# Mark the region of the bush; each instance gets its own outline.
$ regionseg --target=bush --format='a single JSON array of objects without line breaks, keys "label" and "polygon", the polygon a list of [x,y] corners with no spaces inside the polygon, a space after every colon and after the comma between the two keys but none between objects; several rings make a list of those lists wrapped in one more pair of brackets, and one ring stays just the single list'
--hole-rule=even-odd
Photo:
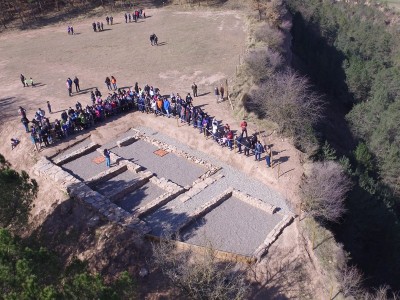
[{"label": "bush", "polygon": [[343,171],[342,167],[338,163],[331,161],[323,162],[314,163],[311,173],[307,176],[303,176],[300,186],[300,195],[301,197],[303,210],[310,216],[314,217],[321,221],[338,222],[345,211],[344,201],[347,193],[351,187],[351,181]]},{"label": "bush", "polygon": [[266,44],[268,48],[276,52],[280,53],[284,50],[283,47],[285,37],[282,31],[275,29],[271,28],[271,26],[266,23],[262,23],[256,30],[254,34],[256,41],[262,42]]},{"label": "bush", "polygon": [[280,132],[294,138],[294,142],[296,146],[304,150],[309,151],[317,144],[313,130],[313,127],[322,116],[323,108],[323,104],[320,96],[311,90],[311,87],[306,78],[299,75],[297,73],[288,71],[288,72],[279,73],[259,87],[252,90],[250,97],[245,104],[245,108],[249,111],[256,113],[261,118],[269,118],[278,124]]},{"label": "bush", "polygon": [[269,48],[258,48],[249,51],[244,59],[244,64],[246,73],[253,78],[253,81],[257,84],[264,82],[272,77],[277,71],[281,69],[283,65],[283,61],[282,56],[278,53],[268,49]]}]

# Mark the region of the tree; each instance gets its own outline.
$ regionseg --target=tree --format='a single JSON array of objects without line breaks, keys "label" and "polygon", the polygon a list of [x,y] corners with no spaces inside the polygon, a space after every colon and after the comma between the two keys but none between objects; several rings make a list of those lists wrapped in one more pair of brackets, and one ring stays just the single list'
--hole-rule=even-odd
[{"label": "tree", "polygon": [[300,194],[302,202],[302,208],[308,215],[324,221],[338,222],[345,211],[344,203],[347,192],[350,190],[352,183],[338,163],[331,161],[314,163],[311,172],[308,176],[303,176],[300,186]]},{"label": "tree", "polygon": [[41,247],[37,249],[28,247],[22,241],[15,237],[6,229],[0,229],[0,299],[41,299],[45,300],[56,299],[102,299],[106,300],[129,299],[136,299],[136,288],[130,276],[125,272],[121,273],[113,283],[106,285],[103,279],[97,274],[91,274],[87,269],[86,264],[80,261],[73,261],[63,272],[63,267],[59,258],[45,248]]},{"label": "tree", "polygon": [[26,224],[28,220],[32,203],[37,194],[38,186],[34,179],[30,179],[28,174],[24,171],[18,172],[10,168],[10,166],[0,153],[0,227],[19,226]]}]

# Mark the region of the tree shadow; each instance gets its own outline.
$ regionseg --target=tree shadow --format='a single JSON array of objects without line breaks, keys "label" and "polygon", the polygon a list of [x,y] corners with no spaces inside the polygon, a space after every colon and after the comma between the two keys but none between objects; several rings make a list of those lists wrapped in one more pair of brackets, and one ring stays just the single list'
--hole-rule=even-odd
[{"label": "tree shadow", "polygon": [[286,294],[296,295],[300,298],[305,298],[314,294],[306,287],[310,279],[305,266],[304,258],[293,254],[295,251],[294,247],[292,248],[279,249],[273,246],[269,251],[269,254],[257,265],[249,270],[249,274],[253,274],[251,283],[251,292],[248,299],[264,300],[265,299],[289,299]]}]

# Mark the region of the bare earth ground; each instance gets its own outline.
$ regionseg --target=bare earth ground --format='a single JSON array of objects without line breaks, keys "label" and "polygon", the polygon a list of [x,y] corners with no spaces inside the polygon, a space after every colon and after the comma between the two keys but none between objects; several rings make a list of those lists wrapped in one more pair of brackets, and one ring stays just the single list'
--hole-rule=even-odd
[{"label": "bare earth ground", "polygon": [[[177,127],[177,121],[135,113],[118,117],[84,134],[77,135],[73,139],[44,150],[38,154],[33,151],[33,146],[24,131],[17,110],[18,106],[24,106],[28,112],[28,118],[32,118],[36,110],[40,107],[46,110],[46,100],[51,102],[54,114],[50,115],[50,121],[60,117],[60,111],[74,105],[78,101],[85,105],[90,102],[89,92],[68,97],[65,82],[67,78],[76,76],[80,78],[82,90],[98,87],[104,96],[106,92],[104,81],[106,76],[115,75],[119,87],[131,86],[137,81],[142,88],[146,83],[160,88],[162,94],[179,93],[185,96],[194,80],[199,87],[199,97],[194,99],[194,105],[203,105],[203,109],[223,122],[231,124],[231,128],[238,129],[241,120],[235,119],[227,102],[217,104],[213,95],[213,88],[225,79],[234,75],[238,57],[245,47],[246,30],[244,17],[235,11],[174,11],[168,8],[146,11],[149,18],[135,23],[125,24],[122,13],[114,16],[114,26],[105,26],[106,32],[94,33],[91,28],[92,19],[73,23],[77,36],[68,36],[65,25],[48,26],[41,29],[22,32],[11,32],[0,35],[0,135],[3,142],[0,146],[0,152],[18,169],[29,170],[41,155],[52,155],[90,134],[93,141],[103,144],[115,138],[118,134],[138,125],[143,125],[152,128],[213,156],[259,179],[285,196],[290,204],[297,203],[296,190],[302,170],[299,160],[300,154],[286,141],[268,132],[265,141],[273,146],[276,160],[281,160],[280,168],[267,169],[264,162],[256,163],[253,159],[237,155],[199,136],[193,129],[186,126]],[[287,228],[274,246],[278,261],[285,261],[279,256],[287,252],[287,260],[292,262],[306,259],[296,222]],[[49,184],[38,179],[41,189],[33,213],[36,220],[44,220],[52,210],[68,197]],[[304,266],[308,274],[302,281],[287,283],[288,287],[296,283],[298,287],[288,290],[284,287],[275,294],[300,297],[300,283],[309,287],[318,285],[318,279],[308,277],[314,267],[309,263]],[[23,88],[19,78],[20,73],[32,78],[39,86]],[[148,37],[153,32],[157,34],[161,46],[151,47]],[[9,143],[10,137],[17,137],[23,142],[12,152]],[[249,124],[250,135],[258,129],[255,124]],[[277,178],[278,169],[281,176]]]}]

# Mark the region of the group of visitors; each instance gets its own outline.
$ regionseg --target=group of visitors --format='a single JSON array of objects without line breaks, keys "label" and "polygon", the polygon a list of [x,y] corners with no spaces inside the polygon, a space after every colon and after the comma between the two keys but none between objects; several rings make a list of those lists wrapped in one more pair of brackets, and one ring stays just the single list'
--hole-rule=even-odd
[{"label": "group of visitors", "polygon": [[69,96],[71,97],[72,95],[72,85],[74,82],[76,93],[78,93],[82,90],[80,90],[79,80],[76,75],[73,81],[71,78],[69,78],[66,80],[66,84]]},{"label": "group of visitors", "polygon": [[142,8],[139,10],[135,10],[131,15],[129,12],[124,14],[125,22],[127,23],[132,21],[137,22],[138,19],[141,18],[146,18],[146,15]]},{"label": "group of visitors", "polygon": [[[247,123],[244,119],[241,123],[241,133],[235,134],[228,124],[222,126],[218,120],[210,116],[198,106],[193,103],[193,99],[190,93],[182,97],[178,93],[167,96],[162,96],[158,88],[146,84],[142,89],[136,82],[133,88],[126,89],[117,89],[115,77],[111,76],[115,81],[113,85],[113,92],[104,97],[97,88],[90,94],[92,103],[85,106],[78,102],[73,106],[62,112],[59,119],[55,119],[54,123],[50,123],[43,110],[39,108],[32,120],[28,120],[25,109],[20,107],[19,111],[25,130],[31,134],[31,139],[37,151],[43,146],[47,147],[54,142],[91,127],[113,115],[134,110],[153,115],[177,118],[182,123],[191,126],[205,136],[210,137],[220,145],[228,148],[232,151],[237,147],[239,153],[243,153],[247,156],[254,155],[256,161],[261,160],[262,153],[266,153],[266,166],[271,167],[271,150],[269,146],[263,146],[255,134],[249,137],[247,130]],[[51,107],[48,101],[49,114],[51,112]],[[77,89],[79,91],[79,80]],[[111,86],[107,85],[109,91]]]},{"label": "group of visitors", "polygon": [[68,35],[74,35],[74,31],[73,26],[68,26],[67,29]]},{"label": "group of visitors", "polygon": [[117,90],[117,82],[114,76],[111,76],[111,80],[110,77],[106,77],[105,82],[106,85],[108,90]]},{"label": "group of visitors", "polygon": [[20,78],[21,82],[23,85],[23,87],[29,87],[29,83],[30,84],[32,88],[33,87],[35,86],[32,78],[31,76],[28,80],[23,74],[20,74]]},{"label": "group of visitors", "polygon": [[216,97],[217,102],[218,104],[220,100],[222,101],[224,100],[225,90],[223,86],[223,85],[222,83],[218,89],[218,85],[217,88],[216,86],[214,90],[214,94]]},{"label": "group of visitors", "polygon": [[104,31],[104,27],[103,22],[94,22],[93,21],[92,26],[94,32],[99,32]]},{"label": "group of visitors", "polygon": [[107,25],[113,25],[113,17],[112,16],[108,17],[110,16],[106,16],[106,19]]}]

